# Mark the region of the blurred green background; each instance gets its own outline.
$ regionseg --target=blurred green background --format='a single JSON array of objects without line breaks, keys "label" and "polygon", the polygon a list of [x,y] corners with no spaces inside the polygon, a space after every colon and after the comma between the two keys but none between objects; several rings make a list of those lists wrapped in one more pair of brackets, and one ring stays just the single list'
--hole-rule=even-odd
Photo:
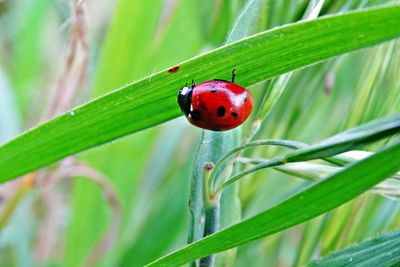
[{"label": "blurred green background", "polygon": [[[201,130],[190,126],[183,117],[88,151],[36,173],[39,182],[24,192],[21,180],[0,185],[0,201],[3,223],[0,235],[0,266],[80,266],[84,264],[100,266],[140,266],[186,244],[188,228],[188,211],[189,183],[194,159],[200,140]],[[0,144],[48,118],[95,97],[224,44],[247,1],[241,0],[113,0],[13,0],[2,0],[0,4]],[[293,72],[283,96],[263,125],[256,138],[289,139],[313,143],[350,127],[400,110],[400,41],[392,41],[387,43],[343,56]],[[235,266],[300,266],[312,259],[382,231],[400,226],[400,207],[396,196],[389,198],[367,192],[355,200],[325,215],[289,230],[239,247]],[[254,215],[307,186],[311,182],[271,170],[263,170],[241,181],[240,194],[243,218]],[[245,14],[248,23],[235,25],[248,35],[301,19],[311,1],[304,0],[288,1],[258,0],[252,2]],[[331,1],[324,2],[321,15],[337,13],[400,1],[370,0]],[[250,87],[257,107],[268,92],[266,83]],[[277,153],[276,149],[257,148],[248,153],[247,157],[269,157]],[[251,119],[243,126],[244,134],[249,128]],[[121,227],[115,229],[119,218]],[[105,248],[97,247],[101,241]],[[103,243],[105,233],[110,233]]]}]

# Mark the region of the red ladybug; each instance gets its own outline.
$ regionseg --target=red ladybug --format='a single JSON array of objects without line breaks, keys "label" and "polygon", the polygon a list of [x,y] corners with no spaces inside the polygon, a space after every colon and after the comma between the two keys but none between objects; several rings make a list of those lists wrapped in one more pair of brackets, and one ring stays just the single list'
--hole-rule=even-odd
[{"label": "red ladybug", "polygon": [[185,86],[180,89],[178,95],[178,103],[181,109],[191,124],[204,129],[219,131],[223,131],[232,129],[240,125],[245,121],[252,111],[253,103],[252,97],[246,89],[239,85],[234,83],[235,76],[235,69],[232,72],[232,82],[224,80],[214,80],[208,81],[198,84],[192,82],[192,86]]}]

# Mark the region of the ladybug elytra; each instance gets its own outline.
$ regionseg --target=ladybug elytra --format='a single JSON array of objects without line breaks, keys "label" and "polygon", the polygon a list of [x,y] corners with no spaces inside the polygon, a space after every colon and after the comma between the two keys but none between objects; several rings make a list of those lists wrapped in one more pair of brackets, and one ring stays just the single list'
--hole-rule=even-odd
[{"label": "ladybug elytra", "polygon": [[238,84],[234,83],[235,76],[235,69],[232,72],[232,82],[224,80],[212,80],[196,84],[192,81],[192,86],[185,86],[180,89],[178,95],[178,103],[182,111],[190,123],[198,127],[205,129],[217,131],[223,131],[232,129],[242,124],[248,117],[252,111],[253,103],[252,97],[246,89]]}]

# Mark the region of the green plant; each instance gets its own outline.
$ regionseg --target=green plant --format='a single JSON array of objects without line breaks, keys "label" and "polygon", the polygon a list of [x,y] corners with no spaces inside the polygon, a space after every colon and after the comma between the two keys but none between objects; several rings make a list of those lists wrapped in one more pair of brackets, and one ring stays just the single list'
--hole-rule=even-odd
[{"label": "green plant", "polygon": [[[70,222],[63,238],[58,236],[57,244],[62,244],[64,252],[61,256],[54,252],[47,258],[42,255],[43,247],[36,243],[26,251],[27,237],[12,237],[13,242],[0,241],[0,245],[15,252],[18,258],[33,258],[29,250],[40,254],[40,263],[73,266],[83,264],[105,266],[154,266],[190,263],[194,266],[233,266],[266,264],[300,266],[330,251],[339,251],[309,264],[328,266],[360,254],[368,256],[368,249],[397,243],[397,233],[393,232],[350,249],[339,250],[355,241],[359,242],[377,233],[398,227],[398,184],[400,165],[400,147],[398,137],[400,130],[400,48],[397,39],[400,35],[400,5],[397,1],[290,1],[248,0],[204,2],[200,1],[139,1],[119,0],[103,45],[95,50],[88,40],[85,8],[79,0],[71,0],[73,19],[68,59],[57,83],[58,92],[67,103],[51,97],[44,110],[29,108],[31,87],[48,84],[44,69],[55,64],[50,60],[41,62],[41,34],[25,36],[22,32],[45,29],[46,15],[70,9],[60,4],[56,7],[44,0],[40,10],[27,0],[23,19],[17,16],[22,0],[15,4],[7,1],[2,5],[10,16],[5,18],[20,23],[6,42],[15,44],[11,55],[0,52],[0,62],[10,82],[0,93],[6,104],[0,106],[0,113],[6,114],[7,123],[0,125],[0,140],[5,129],[20,128],[18,116],[25,123],[33,118],[17,115],[21,111],[33,109],[36,117],[41,113],[55,116],[0,146],[0,181],[6,182],[29,173],[7,203],[0,219],[1,227],[22,227],[16,221],[26,217],[27,212],[17,212],[24,205],[33,210],[32,198],[40,199],[49,211],[62,210],[61,203],[49,205],[61,195],[66,195],[71,205]],[[187,82],[229,77],[232,68],[237,70],[237,83],[250,88],[256,102],[253,116],[241,128],[225,133],[204,131],[197,153],[198,132],[182,120],[175,120],[159,127],[153,127],[181,115],[176,100],[177,90]],[[39,211],[35,217],[39,224],[27,231],[34,236],[50,220],[58,217],[52,213],[42,218]],[[87,75],[94,99],[82,105],[77,105],[86,95],[77,89],[84,88]],[[60,180],[63,176],[92,178],[100,189],[83,179],[70,184]],[[0,253],[7,263],[21,266],[28,263],[16,262],[6,251]],[[54,183],[64,188],[45,193],[46,183]],[[9,60],[17,67],[24,58],[29,59],[20,69],[6,66]],[[376,253],[370,256],[382,264],[386,261]],[[389,246],[396,260],[399,252],[394,246]],[[107,143],[136,132],[138,133],[111,144]],[[57,117],[56,111],[75,106]],[[80,152],[78,158],[59,161]],[[101,192],[105,192],[107,204],[102,204]],[[7,95],[15,91],[16,103]],[[90,66],[90,50],[96,59]],[[183,247],[168,255],[162,256],[178,247]],[[24,240],[24,246],[14,240]]]}]

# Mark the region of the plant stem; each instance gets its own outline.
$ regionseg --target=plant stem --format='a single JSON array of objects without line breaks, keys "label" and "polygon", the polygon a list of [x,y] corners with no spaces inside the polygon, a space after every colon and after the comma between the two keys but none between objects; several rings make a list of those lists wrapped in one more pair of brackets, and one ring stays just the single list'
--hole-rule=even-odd
[{"label": "plant stem", "polygon": [[[206,207],[205,212],[205,218],[204,237],[209,235],[217,231],[219,227],[219,218],[220,206],[219,201],[217,201],[217,205],[213,206]],[[201,259],[200,262],[200,267],[203,267],[214,266],[215,262],[215,255],[211,255],[209,256]]]},{"label": "plant stem", "polygon": [[[200,144],[199,150],[198,150],[193,170],[193,174],[191,180],[189,202],[190,219],[188,237],[188,243],[191,243],[201,238],[203,233],[204,224],[203,203],[203,178],[204,160],[202,151],[204,150],[203,146]],[[194,261],[191,265],[192,267],[197,266]],[[204,138],[204,132],[201,139],[203,142]],[[200,167],[201,164],[203,164],[201,168]]]},{"label": "plant stem", "polygon": [[[220,216],[214,216],[216,211],[218,213],[218,209],[213,213],[207,211],[210,207],[218,205],[219,199],[215,199],[207,192],[208,188],[207,186],[210,173],[214,167],[214,163],[228,151],[235,147],[236,136],[232,135],[234,131],[224,133],[209,131],[204,131],[195,161],[191,183],[191,190],[189,202],[190,216],[190,221],[188,239],[188,243],[191,243],[202,238],[205,233],[205,222],[214,220],[218,221]],[[191,263],[191,267],[195,267],[199,266],[199,260]],[[213,223],[217,226],[218,226],[218,223]],[[204,265],[208,267],[212,265]],[[217,230],[215,227],[213,231]],[[209,229],[213,229],[211,226]]]},{"label": "plant stem", "polygon": [[270,167],[273,167],[281,165],[285,163],[281,157],[277,157],[266,162],[263,162],[253,167],[238,173],[234,175],[226,181],[221,185],[217,187],[216,194],[220,193],[231,184],[237,181],[243,177],[249,174],[258,170]]},{"label": "plant stem", "polygon": [[269,145],[280,146],[286,147],[292,149],[298,149],[307,146],[307,144],[296,141],[289,140],[269,139],[264,139],[260,140],[256,140],[242,145],[233,149],[227,153],[217,161],[213,170],[211,173],[208,184],[210,188],[214,188],[213,187],[217,179],[216,173],[220,170],[220,166],[229,158],[235,154],[248,148],[254,147],[257,146]]}]

